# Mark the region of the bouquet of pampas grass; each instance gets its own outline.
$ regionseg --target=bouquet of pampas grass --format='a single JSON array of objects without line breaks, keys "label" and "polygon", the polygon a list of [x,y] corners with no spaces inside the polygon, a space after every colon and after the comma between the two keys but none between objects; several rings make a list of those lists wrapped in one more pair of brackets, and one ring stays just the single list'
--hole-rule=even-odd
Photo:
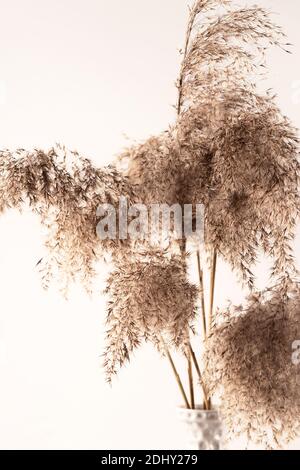
[{"label": "bouquet of pampas grass", "polygon": [[[256,85],[257,77],[265,73],[267,48],[272,45],[289,52],[284,33],[272,21],[269,13],[260,7],[234,7],[229,0],[196,0],[190,12],[179,77],[176,121],[165,131],[123,151],[114,165],[99,169],[90,160],[59,145],[47,151],[4,150],[0,152],[0,213],[12,207],[20,209],[26,204],[39,215],[48,232],[46,243],[48,255],[40,265],[45,288],[53,277],[59,278],[65,292],[71,280],[80,280],[89,290],[97,269],[97,261],[106,254],[110,255],[112,269],[107,281],[108,304],[105,367],[109,381],[130,358],[133,351],[144,341],[150,341],[170,363],[187,409],[196,408],[195,375],[202,389],[201,398],[205,410],[211,410],[214,393],[222,394],[221,408],[230,436],[243,432],[252,440],[273,448],[289,442],[299,430],[300,397],[296,371],[291,361],[290,347],[299,332],[299,298],[298,275],[292,248],[299,211],[299,167],[297,130],[281,112],[270,92],[260,93]],[[117,219],[115,237],[100,238],[97,234],[99,205],[109,205],[119,218],[120,198],[125,198],[129,207],[157,204],[192,208],[192,218],[196,219],[195,205],[204,206],[204,247],[196,246],[199,287],[189,281],[189,234],[178,237],[167,246],[153,246],[144,235],[137,240],[120,236]],[[216,272],[219,258],[227,262],[240,275],[241,283],[251,291],[247,305],[215,314],[214,304]],[[262,251],[273,260],[270,289],[263,293],[257,293],[253,271],[258,255]],[[192,344],[199,320],[201,316],[205,360],[195,354]],[[174,362],[172,348],[185,356],[188,374],[188,390]],[[210,286],[205,293],[202,254],[205,250],[210,260]]]}]

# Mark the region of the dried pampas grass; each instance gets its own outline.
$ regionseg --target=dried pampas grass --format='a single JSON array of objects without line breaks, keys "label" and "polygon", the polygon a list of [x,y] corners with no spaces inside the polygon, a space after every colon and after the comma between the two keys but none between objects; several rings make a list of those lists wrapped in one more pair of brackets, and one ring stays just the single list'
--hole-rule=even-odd
[{"label": "dried pampas grass", "polygon": [[129,360],[132,353],[139,345],[142,340],[150,341],[163,352],[165,344],[179,348],[185,349],[189,339],[189,332],[196,314],[196,308],[197,288],[187,280],[185,256],[176,256],[166,257],[165,253],[154,251],[133,261],[127,258],[118,261],[114,270],[108,279],[106,292],[109,296],[107,322],[107,350],[105,356],[105,369],[109,380],[125,362]]},{"label": "dried pampas grass", "polygon": [[258,109],[251,112],[241,112],[236,116],[229,116],[224,127],[219,129],[212,144],[213,151],[210,193],[210,199],[207,205],[206,220],[206,238],[233,266],[241,271],[245,279],[252,285],[251,269],[255,263],[258,252],[261,248],[269,255],[273,256],[275,260],[272,275],[279,277],[283,275],[293,278],[296,274],[291,246],[299,213],[299,175],[298,142],[295,131],[287,120],[281,117],[279,110],[268,100],[265,109]]},{"label": "dried pampas grass", "polygon": [[176,156],[176,150],[174,146],[174,140],[170,131],[166,131],[157,137],[151,137],[143,143],[129,148],[118,157],[119,164],[125,168],[124,173],[135,187],[135,189],[141,202],[145,204],[152,204],[156,203],[165,204],[173,204],[176,200],[176,186],[178,170],[178,166]]},{"label": "dried pampas grass", "polygon": [[177,109],[178,117],[176,123],[165,133],[127,151],[121,158],[128,161],[128,177],[132,184],[137,185],[140,199],[146,203],[191,204],[203,204],[205,208],[205,238],[206,246],[215,250],[235,269],[239,271],[251,289],[254,284],[252,269],[260,249],[274,258],[273,277],[294,279],[297,274],[290,245],[294,237],[296,220],[299,214],[299,143],[297,133],[287,118],[283,117],[270,94],[261,95],[257,90],[255,80],[265,68],[265,56],[268,46],[275,45],[286,50],[285,36],[280,28],[271,21],[269,12],[257,6],[237,9],[230,2],[218,0],[198,0],[191,9],[180,76],[178,82],[179,97]]},{"label": "dried pampas grass", "polygon": [[[255,262],[259,248],[274,257],[273,275],[279,278],[293,278],[296,274],[290,244],[294,237],[296,219],[299,214],[299,150],[297,133],[288,120],[282,116],[272,96],[258,94],[254,79],[265,69],[265,53],[269,45],[276,45],[286,50],[285,37],[280,27],[273,23],[268,12],[259,7],[234,9],[230,2],[196,1],[191,12],[179,84],[179,117],[174,131],[180,150],[177,160],[184,162],[178,191],[185,203],[201,203],[205,205],[205,239],[207,246],[211,246],[229,262],[233,268],[239,270],[252,289],[254,281],[251,270]],[[218,18],[214,8],[226,3],[225,8],[220,8]],[[204,15],[207,10],[212,16]]]},{"label": "dried pampas grass", "polygon": [[205,376],[206,384],[212,394],[218,392],[222,398],[221,411],[228,433],[228,439],[246,433],[249,440],[265,448],[276,448],[284,446],[296,437],[300,430],[300,368],[292,362],[293,342],[300,339],[300,292],[298,286],[287,298],[276,292],[252,295],[245,308],[231,308],[226,312],[219,313],[218,319],[206,343],[206,371]]},{"label": "dried pampas grass", "polygon": [[95,273],[94,268],[96,262],[102,255],[105,250],[113,251],[122,247],[128,241],[107,239],[101,242],[96,232],[97,222],[97,207],[101,204],[110,204],[118,210],[120,196],[127,197],[130,204],[133,200],[134,193],[126,178],[119,173],[112,166],[102,169],[95,168],[89,159],[81,157],[77,152],[69,152],[61,146],[57,146],[47,152],[36,150],[29,152],[20,149],[13,153],[9,151],[1,151],[0,156],[0,207],[2,211],[8,208],[13,207],[20,209],[27,203],[35,213],[41,217],[42,224],[46,227],[48,234],[46,244],[48,255],[40,264],[45,288],[53,276],[62,274],[61,286],[64,291],[71,279],[78,277],[87,287]]}]

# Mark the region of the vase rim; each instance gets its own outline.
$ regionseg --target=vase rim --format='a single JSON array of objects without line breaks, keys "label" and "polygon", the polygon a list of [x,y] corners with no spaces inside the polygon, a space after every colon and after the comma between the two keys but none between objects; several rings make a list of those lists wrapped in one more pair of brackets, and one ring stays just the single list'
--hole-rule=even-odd
[{"label": "vase rim", "polygon": [[199,405],[196,405],[196,407],[192,409],[187,408],[183,406],[180,406],[176,408],[180,411],[191,413],[203,412],[206,413],[219,413],[219,410],[216,408],[208,410],[204,409],[203,406]]}]

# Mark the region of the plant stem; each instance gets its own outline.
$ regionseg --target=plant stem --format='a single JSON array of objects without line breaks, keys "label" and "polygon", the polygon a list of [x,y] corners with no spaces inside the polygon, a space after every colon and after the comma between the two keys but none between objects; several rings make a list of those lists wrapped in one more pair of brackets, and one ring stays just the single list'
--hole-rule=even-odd
[{"label": "plant stem", "polygon": [[204,286],[203,271],[201,267],[200,249],[197,252],[197,257],[198,273],[199,277],[200,293],[201,303],[202,319],[203,325],[204,337],[205,339],[207,335],[206,316],[205,306],[204,291]]},{"label": "plant stem", "polygon": [[[197,0],[194,5],[190,10],[190,15],[185,39],[185,43],[183,53],[183,57],[178,84],[178,91],[177,114],[180,115],[183,102],[183,88],[184,80],[185,64],[188,53],[189,46],[192,33],[196,17],[199,12]],[[201,266],[200,252],[198,249],[197,255],[198,269],[201,293],[201,298],[202,316],[204,336],[207,337],[207,328],[204,289],[203,272]],[[211,274],[210,291],[210,300],[209,321],[208,325],[210,330],[212,321],[214,301],[215,280],[216,274],[217,253],[214,249]],[[211,403],[206,390],[202,377],[201,371],[191,344],[189,344],[190,356],[194,364],[203,390],[204,400],[204,409],[210,409]],[[190,363],[189,366],[189,376],[191,381],[190,372]],[[185,252],[185,243],[184,243],[183,249]]]},{"label": "plant stem", "polygon": [[[183,55],[183,59],[181,67],[180,74],[178,81],[178,100],[176,108],[178,117],[180,115],[182,106],[183,93],[184,73],[185,63],[188,52],[189,45],[194,25],[195,19],[198,13],[196,6],[197,2],[194,5],[190,10],[190,14],[185,40]],[[193,383],[192,366],[191,362],[193,361],[203,390],[205,408],[209,409],[209,402],[204,384],[202,379],[202,375],[194,352],[190,343],[189,346],[190,353],[188,357],[188,369],[191,400],[192,408],[194,408],[194,392]],[[204,333],[206,337],[207,332],[205,310],[204,292],[203,283],[203,274],[200,262],[200,252],[198,252],[198,260],[199,276],[201,292],[202,313],[203,319]],[[171,356],[167,348],[166,349],[166,353],[185,401],[187,408],[190,408],[182,383],[178,374]],[[186,241],[184,238],[181,248],[182,253],[185,253],[186,249]]]},{"label": "plant stem", "polygon": [[198,375],[203,392],[204,399],[205,409],[209,410],[210,408],[210,404],[207,391],[205,386],[200,368],[195,354],[192,348],[191,344],[189,344],[189,348],[194,365]]},{"label": "plant stem", "polygon": [[194,409],[195,409],[195,405],[194,388],[193,378],[192,361],[191,354],[189,350],[187,359],[188,361],[188,368],[189,384],[190,396],[190,400],[191,408]]},{"label": "plant stem", "polygon": [[213,317],[214,302],[215,288],[216,272],[217,262],[217,252],[214,248],[212,254],[212,261],[210,275],[210,300],[209,321],[209,331],[211,328]]},{"label": "plant stem", "polygon": [[188,25],[185,39],[185,43],[183,53],[183,60],[182,62],[180,74],[178,82],[178,91],[179,91],[177,107],[177,114],[179,115],[181,111],[182,103],[183,86],[184,76],[184,71],[185,61],[187,56],[190,40],[194,25],[195,19],[197,15],[198,11],[197,12],[196,6],[197,2],[195,2],[194,6],[190,9],[190,13]]},{"label": "plant stem", "polygon": [[170,352],[165,343],[162,337],[161,336],[161,341],[164,347],[165,353],[168,359],[175,377],[187,409],[191,409],[191,407],[189,403],[181,380]]},{"label": "plant stem", "polygon": [[[201,265],[201,263],[200,248],[197,252],[197,261],[198,269],[199,281],[200,291],[201,305],[202,317],[203,329],[204,339],[208,338],[207,337],[206,313],[205,303],[204,290],[204,284],[203,271]],[[207,405],[204,399],[203,403],[203,408],[206,409],[210,409],[210,398],[208,398],[207,403]]]}]

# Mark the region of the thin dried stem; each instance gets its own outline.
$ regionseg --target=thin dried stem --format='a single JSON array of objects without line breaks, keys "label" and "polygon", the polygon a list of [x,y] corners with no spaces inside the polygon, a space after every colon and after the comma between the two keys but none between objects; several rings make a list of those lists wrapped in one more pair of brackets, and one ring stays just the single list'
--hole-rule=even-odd
[{"label": "thin dried stem", "polygon": [[196,8],[197,1],[194,5],[190,10],[189,19],[187,30],[186,32],[185,43],[183,53],[183,59],[180,74],[178,81],[178,91],[179,93],[178,98],[177,109],[177,113],[179,116],[181,112],[182,102],[183,87],[184,73],[184,67],[189,47],[191,37],[196,17],[197,17],[198,12]]},{"label": "thin dried stem", "polygon": [[200,382],[200,384],[202,388],[204,399],[205,409],[209,410],[210,408],[210,402],[209,400],[207,391],[204,383],[202,374],[195,354],[192,348],[191,344],[189,344],[189,349],[191,356],[193,362]]},{"label": "thin dried stem", "polygon": [[166,356],[169,361],[170,364],[176,380],[187,409],[191,409],[191,407],[188,401],[188,399],[183,386],[181,379],[176,367],[173,359],[169,350],[162,337],[160,337],[162,343],[165,351]]},{"label": "thin dried stem", "polygon": [[192,365],[192,361],[191,354],[192,353],[188,352],[188,358],[187,356],[188,364],[188,372],[189,382],[190,400],[191,408],[194,409],[195,409],[195,404],[194,387],[193,372]]},{"label": "thin dried stem", "polygon": [[202,318],[204,337],[205,339],[207,335],[206,314],[205,304],[204,291],[204,286],[203,271],[201,265],[200,249],[197,252],[197,262],[199,279],[200,291],[201,306]]},{"label": "thin dried stem", "polygon": [[211,327],[213,316],[214,305],[215,287],[216,274],[217,262],[217,251],[213,248],[210,276],[210,299],[209,320],[209,330]]}]

